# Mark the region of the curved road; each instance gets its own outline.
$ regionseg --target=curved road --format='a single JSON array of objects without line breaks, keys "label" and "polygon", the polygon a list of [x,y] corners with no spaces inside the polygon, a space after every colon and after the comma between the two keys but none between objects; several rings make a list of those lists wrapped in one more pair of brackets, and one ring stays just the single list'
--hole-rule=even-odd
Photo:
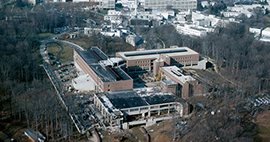
[{"label": "curved road", "polygon": [[58,61],[58,63],[60,59],[60,55],[64,49],[61,44],[57,43],[59,42],[53,42],[55,43],[62,48],[61,49],[59,52],[58,52],[56,61]]},{"label": "curved road", "polygon": [[85,50],[80,46],[78,45],[67,41],[61,40],[56,40],[55,37],[56,37],[67,33],[60,33],[62,34],[58,34],[53,36],[52,37],[41,40],[39,41],[41,42],[40,49],[40,53],[42,57],[45,62],[50,63],[49,60],[49,58],[45,55],[46,49],[46,44],[49,42],[54,42],[58,44],[62,49],[58,54],[57,58],[57,62],[60,58],[60,53],[62,52],[63,48],[59,43],[56,42],[59,42],[70,45],[71,46],[74,48],[80,49],[81,50]]}]

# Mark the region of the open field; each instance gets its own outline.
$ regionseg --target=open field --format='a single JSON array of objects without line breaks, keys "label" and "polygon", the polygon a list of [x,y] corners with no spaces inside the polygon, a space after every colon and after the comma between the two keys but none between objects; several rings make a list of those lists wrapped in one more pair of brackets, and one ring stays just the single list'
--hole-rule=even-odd
[{"label": "open field", "polygon": [[[60,62],[74,61],[73,60],[73,47],[70,46],[62,43],[58,43],[63,47],[64,50],[61,52],[60,57],[59,63]],[[50,42],[52,43],[48,43],[47,45],[47,49],[48,53],[53,55],[54,57],[53,61],[56,61],[57,60],[57,56],[59,52],[60,52],[62,48],[56,43]]]},{"label": "open field", "polygon": [[42,33],[35,35],[35,37],[33,38],[38,39],[45,39],[53,36],[55,34],[49,33]]},{"label": "open field", "polygon": [[172,124],[172,120],[164,120],[166,121],[162,121],[156,124],[146,128],[148,133],[149,133],[150,137],[152,142],[169,142],[173,141],[173,136],[171,132],[173,131]]},{"label": "open field", "polygon": [[[98,46],[103,52],[109,56],[115,56],[116,51],[117,52],[124,51],[133,51],[137,48],[125,42],[124,41],[124,37],[118,38],[117,37],[113,38],[107,37],[102,41],[97,41],[93,39],[90,37],[83,35],[79,35],[78,37],[74,38],[70,38],[66,34],[59,37],[57,37],[61,40],[66,40],[70,42],[74,43],[80,46],[85,49],[86,49],[92,46]],[[103,39],[98,39],[101,40]],[[66,38],[67,36],[68,38]]]},{"label": "open field", "polygon": [[76,44],[80,46],[85,49],[90,48],[88,47],[94,46],[94,43],[88,38],[90,37],[84,36],[80,36],[82,35],[78,36],[78,37],[74,39],[69,39],[71,38],[65,39],[68,41]]},{"label": "open field", "polygon": [[267,141],[269,142],[270,140],[270,120],[269,122],[270,116],[270,111],[264,111],[257,114],[256,120],[257,128],[256,132],[257,130],[257,136],[259,136],[259,138],[254,141],[261,141],[265,142]]}]

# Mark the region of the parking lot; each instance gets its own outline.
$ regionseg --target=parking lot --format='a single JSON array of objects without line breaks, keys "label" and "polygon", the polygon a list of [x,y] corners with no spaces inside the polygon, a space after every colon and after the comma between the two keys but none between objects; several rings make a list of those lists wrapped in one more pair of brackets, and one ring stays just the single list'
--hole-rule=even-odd
[{"label": "parking lot", "polygon": [[251,104],[252,102],[254,106],[260,106],[265,104],[269,104],[270,103],[270,99],[269,95],[265,94],[261,94],[261,96],[254,98],[248,98],[247,100],[251,102]]}]

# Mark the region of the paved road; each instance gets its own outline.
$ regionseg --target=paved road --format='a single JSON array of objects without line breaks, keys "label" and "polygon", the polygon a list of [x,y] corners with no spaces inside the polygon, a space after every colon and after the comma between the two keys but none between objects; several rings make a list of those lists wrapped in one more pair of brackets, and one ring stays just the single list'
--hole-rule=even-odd
[{"label": "paved road", "polygon": [[62,88],[57,78],[51,69],[47,64],[44,64],[43,66],[49,77],[57,92],[60,94],[62,93]]},{"label": "paved road", "polygon": [[42,57],[45,62],[50,63],[49,61],[49,57],[45,55],[46,49],[46,44],[49,42],[54,42],[58,44],[62,49],[58,54],[60,55],[61,51],[62,53],[63,47],[59,44],[56,42],[61,42],[65,44],[67,44],[73,47],[74,48],[80,49],[81,50],[85,50],[80,46],[75,44],[67,41],[62,40],[58,40],[54,38],[56,37],[67,33],[60,33],[62,34],[58,34],[48,38],[41,40],[39,41],[41,42],[40,49],[40,53]]},{"label": "paved road", "polygon": [[56,61],[60,62],[59,61],[60,59],[60,55],[64,49],[61,44],[57,43],[59,42],[53,42],[55,43],[61,47],[61,50],[58,52]]},{"label": "paved road", "polygon": [[72,43],[68,41],[60,40],[54,40],[56,41],[64,43],[69,45],[73,47],[74,48],[82,50],[84,50],[82,47],[76,44]]},{"label": "paved road", "polygon": [[161,41],[163,45],[163,49],[165,49],[165,42],[164,44],[163,40],[161,40],[157,35],[157,39]]}]

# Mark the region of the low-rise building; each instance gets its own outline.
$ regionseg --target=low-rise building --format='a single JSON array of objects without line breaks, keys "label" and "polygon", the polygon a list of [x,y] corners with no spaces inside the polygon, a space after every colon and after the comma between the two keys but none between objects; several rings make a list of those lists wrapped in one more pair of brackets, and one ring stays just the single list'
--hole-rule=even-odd
[{"label": "low-rise building", "polygon": [[129,7],[127,8],[132,9],[136,8],[138,3],[136,3],[136,0],[117,0],[117,4],[118,3],[122,4],[123,7]]},{"label": "low-rise building", "polygon": [[126,68],[128,72],[139,72],[145,70],[153,71],[154,74],[157,75],[160,68],[161,67],[166,66],[170,66],[175,65],[181,67],[189,67],[198,65],[199,59],[199,53],[198,53],[191,49],[187,47],[183,47],[171,46],[171,48],[150,50],[138,51],[118,52],[117,52],[115,56],[123,58],[126,62]]},{"label": "low-rise building", "polygon": [[92,79],[94,81],[93,84],[96,92],[102,92],[120,90],[132,89],[133,87],[133,79],[127,74],[119,67],[101,64],[98,62],[102,61],[107,60],[109,59],[106,54],[103,53],[99,48],[95,47],[92,47],[85,50],[74,49],[74,64],[77,68],[81,69],[84,73],[89,75]]},{"label": "low-rise building", "polygon": [[102,28],[95,28],[85,27],[84,30],[84,34],[92,35],[94,32],[96,34],[101,32],[102,30]]},{"label": "low-rise building", "polygon": [[270,28],[266,28],[262,30],[260,41],[269,42],[270,42]]},{"label": "low-rise building", "polygon": [[121,30],[117,29],[114,30],[102,31],[100,33],[105,36],[116,37],[121,37],[123,34]]},{"label": "low-rise building", "polygon": [[138,45],[139,41],[143,40],[142,39],[142,38],[135,34],[129,34],[126,38],[126,42],[132,45],[133,46],[134,46]]},{"label": "low-rise building", "polygon": [[120,24],[121,24],[123,20],[121,15],[105,15],[104,18],[105,21],[110,21],[111,23]]},{"label": "low-rise building", "polygon": [[258,28],[250,27],[249,30],[250,33],[254,34],[255,39],[256,38],[260,38],[260,37],[262,33],[262,28]]},{"label": "low-rise building", "polygon": [[202,7],[206,8],[209,7],[209,2],[207,1],[201,1],[201,3]]},{"label": "low-rise building", "polygon": [[108,10],[108,14],[104,16],[104,20],[109,21],[111,21],[111,23],[120,24],[121,24],[123,20],[122,17],[121,11],[113,10]]},{"label": "low-rise building", "polygon": [[192,10],[197,9],[197,0],[145,0],[144,10],[145,9],[152,9],[163,10],[167,10],[170,6],[172,9],[183,10]]},{"label": "low-rise building", "polygon": [[115,0],[98,0],[101,7],[101,8],[106,9],[115,9]]},{"label": "low-rise building", "polygon": [[89,2],[89,0],[73,0],[73,2],[76,2],[74,3],[79,2]]},{"label": "low-rise building", "polygon": [[169,66],[167,67],[161,67],[162,75],[163,76],[167,79],[169,80],[173,80],[173,81],[178,83],[178,87],[176,88],[178,92],[175,94],[182,98],[188,98],[192,96],[202,95],[206,94],[206,90],[205,86],[191,76],[191,74],[175,66]]},{"label": "low-rise building", "polygon": [[192,24],[179,24],[176,26],[176,31],[177,29],[178,33],[191,36],[203,37],[207,35],[207,31],[205,29],[201,29]]}]

